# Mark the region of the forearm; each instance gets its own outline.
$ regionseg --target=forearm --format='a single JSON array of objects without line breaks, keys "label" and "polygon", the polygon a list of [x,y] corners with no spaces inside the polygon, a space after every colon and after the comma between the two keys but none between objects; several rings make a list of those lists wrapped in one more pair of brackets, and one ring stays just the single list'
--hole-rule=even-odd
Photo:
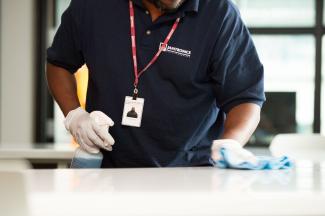
[{"label": "forearm", "polygon": [[65,116],[72,110],[75,109],[80,106],[80,105],[77,94],[77,87],[75,77],[71,73],[64,69],[53,65],[48,63],[47,68],[47,80],[49,89],[54,98],[60,107]]},{"label": "forearm", "polygon": [[244,145],[246,144],[257,127],[260,120],[260,108],[258,105],[251,103],[246,103],[235,107],[227,114],[227,118],[226,119],[224,132],[221,137],[221,139],[232,139],[237,141],[241,144]]}]

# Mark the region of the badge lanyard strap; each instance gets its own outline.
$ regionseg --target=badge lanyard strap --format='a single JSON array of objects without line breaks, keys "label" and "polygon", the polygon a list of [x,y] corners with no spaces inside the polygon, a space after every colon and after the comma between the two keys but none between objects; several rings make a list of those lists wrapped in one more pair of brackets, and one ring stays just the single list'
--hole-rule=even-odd
[{"label": "badge lanyard strap", "polygon": [[160,47],[158,51],[151,60],[146,67],[139,72],[138,69],[137,58],[136,51],[137,53],[136,42],[136,37],[134,12],[133,2],[131,0],[129,1],[130,17],[131,38],[132,48],[132,53],[134,69],[135,80],[134,83],[134,93],[133,98],[135,99],[137,98],[138,90],[137,88],[138,86],[140,76],[151,66],[155,63],[158,58],[163,50],[165,49],[167,45],[177,28],[181,18],[177,18],[170,31],[163,43]]}]

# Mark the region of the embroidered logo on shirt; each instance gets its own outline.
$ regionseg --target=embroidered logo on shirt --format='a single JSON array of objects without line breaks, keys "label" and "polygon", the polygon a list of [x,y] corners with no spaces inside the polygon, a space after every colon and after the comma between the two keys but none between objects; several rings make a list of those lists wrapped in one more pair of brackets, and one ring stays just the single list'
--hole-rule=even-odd
[{"label": "embroidered logo on shirt", "polygon": [[[162,52],[166,52],[175,54],[185,57],[190,58],[191,56],[191,51],[178,48],[170,46],[167,44],[166,48],[162,50],[164,51]],[[159,48],[161,48],[163,44],[162,41],[159,46]]]}]

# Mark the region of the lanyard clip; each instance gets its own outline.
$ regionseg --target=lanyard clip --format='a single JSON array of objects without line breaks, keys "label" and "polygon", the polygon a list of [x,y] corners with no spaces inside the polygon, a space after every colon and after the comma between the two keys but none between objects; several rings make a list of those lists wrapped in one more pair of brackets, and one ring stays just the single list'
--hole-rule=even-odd
[{"label": "lanyard clip", "polygon": [[138,94],[138,90],[136,86],[135,87],[133,93],[133,100],[137,100]]}]

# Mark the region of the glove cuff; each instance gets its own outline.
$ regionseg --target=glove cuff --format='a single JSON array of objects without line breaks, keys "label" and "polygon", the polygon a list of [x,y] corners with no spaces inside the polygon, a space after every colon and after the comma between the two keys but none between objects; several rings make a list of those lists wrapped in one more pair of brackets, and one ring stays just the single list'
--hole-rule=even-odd
[{"label": "glove cuff", "polygon": [[231,145],[233,147],[238,147],[242,148],[242,145],[237,141],[233,139],[217,139],[219,140],[214,140],[212,146],[212,150],[219,149],[224,146],[227,145]]},{"label": "glove cuff", "polygon": [[70,111],[66,117],[64,121],[64,123],[66,130],[70,131],[70,127],[71,123],[76,117],[81,115],[87,113],[85,110],[80,107],[79,107],[75,109]]}]

